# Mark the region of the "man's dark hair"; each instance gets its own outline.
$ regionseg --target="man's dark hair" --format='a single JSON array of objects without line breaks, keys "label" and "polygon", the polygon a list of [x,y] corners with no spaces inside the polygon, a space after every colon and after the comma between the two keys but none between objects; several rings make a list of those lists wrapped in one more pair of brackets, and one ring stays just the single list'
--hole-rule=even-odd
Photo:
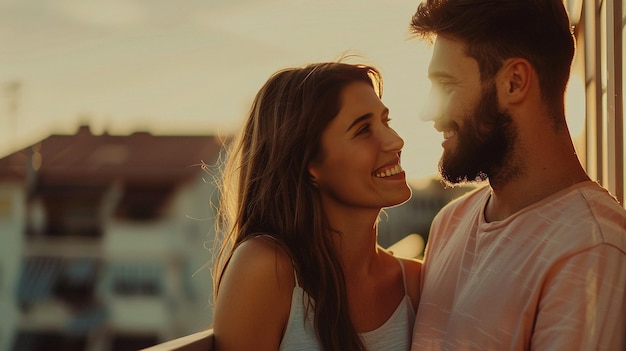
[{"label": "man's dark hair", "polygon": [[447,36],[464,42],[466,46],[466,54],[478,61],[482,83],[486,82],[495,76],[505,59],[516,57],[524,58],[532,64],[538,76],[542,96],[555,118],[560,119],[564,115],[563,98],[569,75],[575,47],[571,26],[562,0],[426,0],[418,6],[412,18],[411,27],[414,34],[423,38],[430,39],[437,35]]}]

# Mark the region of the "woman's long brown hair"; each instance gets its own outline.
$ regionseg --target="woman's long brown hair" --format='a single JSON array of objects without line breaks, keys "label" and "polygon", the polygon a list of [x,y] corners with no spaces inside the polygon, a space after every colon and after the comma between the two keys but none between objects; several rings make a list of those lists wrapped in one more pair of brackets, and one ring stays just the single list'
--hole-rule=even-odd
[{"label": "woman's long brown hair", "polygon": [[359,81],[372,85],[381,96],[382,80],[378,71],[370,66],[331,62],[283,70],[274,74],[257,93],[244,127],[229,149],[221,186],[221,196],[218,214],[218,235],[223,235],[214,276],[214,297],[218,293],[222,275],[234,250],[244,241],[260,235],[270,235],[284,247],[291,257],[300,284],[314,302],[306,308],[313,308],[316,334],[324,350],[365,350],[350,318],[343,270],[337,252],[333,246],[332,235],[340,235],[331,229],[322,209],[318,190],[311,181],[307,166],[319,153],[322,133],[341,108],[341,92],[348,84]]}]

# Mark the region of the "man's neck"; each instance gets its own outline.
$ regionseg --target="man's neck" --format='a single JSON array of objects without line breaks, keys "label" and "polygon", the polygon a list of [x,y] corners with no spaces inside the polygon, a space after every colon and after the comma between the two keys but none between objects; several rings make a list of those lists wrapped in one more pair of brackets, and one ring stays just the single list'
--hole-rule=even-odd
[{"label": "man's neck", "polygon": [[502,220],[526,207],[535,203],[551,195],[578,183],[590,180],[580,164],[572,148],[564,150],[548,149],[531,151],[530,155],[541,155],[537,157],[531,156],[523,161],[522,172],[514,177],[504,182],[496,180],[490,182],[492,194],[485,209],[485,218],[488,222]]}]

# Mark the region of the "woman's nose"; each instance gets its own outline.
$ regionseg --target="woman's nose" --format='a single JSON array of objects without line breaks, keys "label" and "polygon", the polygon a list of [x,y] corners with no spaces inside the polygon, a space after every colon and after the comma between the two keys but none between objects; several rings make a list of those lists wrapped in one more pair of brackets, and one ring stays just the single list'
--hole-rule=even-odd
[{"label": "woman's nose", "polygon": [[394,151],[399,151],[403,148],[404,144],[404,140],[400,137],[394,129],[389,128],[387,133],[386,134],[385,143],[384,141],[385,150]]}]

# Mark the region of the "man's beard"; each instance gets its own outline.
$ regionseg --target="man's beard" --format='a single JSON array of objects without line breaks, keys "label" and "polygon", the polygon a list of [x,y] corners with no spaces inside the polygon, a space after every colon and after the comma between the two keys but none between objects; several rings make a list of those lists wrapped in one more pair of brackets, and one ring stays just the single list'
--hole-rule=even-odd
[{"label": "man's beard", "polygon": [[463,127],[457,127],[457,144],[455,149],[449,151],[445,150],[439,163],[439,169],[443,182],[448,186],[470,182],[480,182],[489,179],[492,186],[496,183],[503,184],[521,173],[521,168],[513,162],[513,148],[517,138],[517,129],[511,117],[507,112],[500,112],[495,84],[491,83],[483,92],[480,100],[472,112],[465,117]]}]

